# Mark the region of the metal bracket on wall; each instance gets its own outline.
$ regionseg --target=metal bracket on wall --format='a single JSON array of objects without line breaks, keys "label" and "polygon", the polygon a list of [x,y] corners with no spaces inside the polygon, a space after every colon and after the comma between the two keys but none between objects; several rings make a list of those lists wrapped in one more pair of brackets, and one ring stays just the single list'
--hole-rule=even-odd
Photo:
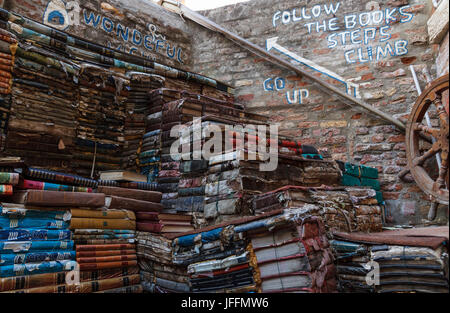
[{"label": "metal bracket on wall", "polygon": [[230,40],[238,44],[244,48],[257,55],[263,57],[274,65],[283,67],[292,70],[300,77],[304,77],[309,80],[314,82],[332,92],[338,96],[347,100],[346,102],[353,106],[361,107],[398,127],[403,133],[407,129],[404,123],[390,115],[351,95],[350,95],[343,91],[302,69],[270,53],[264,49],[233,33],[198,13],[189,9],[178,1],[174,0],[163,0],[161,4],[163,7],[184,17],[208,29],[221,34]]}]

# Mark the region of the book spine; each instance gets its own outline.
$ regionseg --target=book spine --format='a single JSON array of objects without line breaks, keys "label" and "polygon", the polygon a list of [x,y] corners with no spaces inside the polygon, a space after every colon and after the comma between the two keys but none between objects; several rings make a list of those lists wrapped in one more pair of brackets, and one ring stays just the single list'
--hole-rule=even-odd
[{"label": "book spine", "polygon": [[15,173],[0,173],[0,184],[2,184],[17,185],[19,182],[19,174]]},{"label": "book spine", "polygon": [[0,195],[4,196],[8,196],[13,195],[13,186],[11,185],[0,185]]}]

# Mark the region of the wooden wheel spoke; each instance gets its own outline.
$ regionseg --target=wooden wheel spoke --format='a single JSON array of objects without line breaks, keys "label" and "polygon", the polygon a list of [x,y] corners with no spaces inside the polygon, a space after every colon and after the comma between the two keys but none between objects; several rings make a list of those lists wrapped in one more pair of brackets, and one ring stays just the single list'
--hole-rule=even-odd
[{"label": "wooden wheel spoke", "polygon": [[426,134],[431,135],[436,138],[437,138],[440,132],[440,130],[435,128],[426,126],[420,123],[415,123],[414,125],[414,129],[420,131],[422,131]]},{"label": "wooden wheel spoke", "polygon": [[448,153],[446,152],[447,153],[442,153],[441,156],[442,160],[441,161],[441,166],[439,169],[439,176],[436,182],[438,184],[439,188],[445,188],[445,182],[448,171]]},{"label": "wooden wheel spoke", "polygon": [[432,157],[440,151],[439,145],[435,143],[432,147],[421,156],[420,157],[416,157],[413,161],[413,165],[416,166],[422,166],[424,162],[428,159]]},{"label": "wooden wheel spoke", "polygon": [[449,118],[447,114],[443,108],[440,113],[439,111],[439,116],[441,127],[448,127],[449,123]]},{"label": "wooden wheel spoke", "polygon": [[437,92],[435,92],[434,96],[434,100],[432,101],[436,108],[439,109],[440,106],[442,106],[442,94]]}]

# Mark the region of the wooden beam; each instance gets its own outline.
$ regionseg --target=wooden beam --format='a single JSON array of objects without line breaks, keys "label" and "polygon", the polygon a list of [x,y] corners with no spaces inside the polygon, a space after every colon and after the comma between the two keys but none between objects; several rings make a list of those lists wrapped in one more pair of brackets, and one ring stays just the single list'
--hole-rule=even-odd
[{"label": "wooden beam", "polygon": [[443,0],[439,5],[436,10],[427,22],[429,38],[429,42],[432,44],[439,44],[447,33],[449,28],[449,0]]}]

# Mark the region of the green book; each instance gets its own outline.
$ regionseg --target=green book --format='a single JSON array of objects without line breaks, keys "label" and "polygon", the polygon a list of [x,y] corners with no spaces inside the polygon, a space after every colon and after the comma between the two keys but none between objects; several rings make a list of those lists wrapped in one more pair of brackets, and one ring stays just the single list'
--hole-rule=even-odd
[{"label": "green book", "polygon": [[19,182],[19,174],[15,173],[10,173],[0,172],[0,184],[2,184],[17,185]]}]

